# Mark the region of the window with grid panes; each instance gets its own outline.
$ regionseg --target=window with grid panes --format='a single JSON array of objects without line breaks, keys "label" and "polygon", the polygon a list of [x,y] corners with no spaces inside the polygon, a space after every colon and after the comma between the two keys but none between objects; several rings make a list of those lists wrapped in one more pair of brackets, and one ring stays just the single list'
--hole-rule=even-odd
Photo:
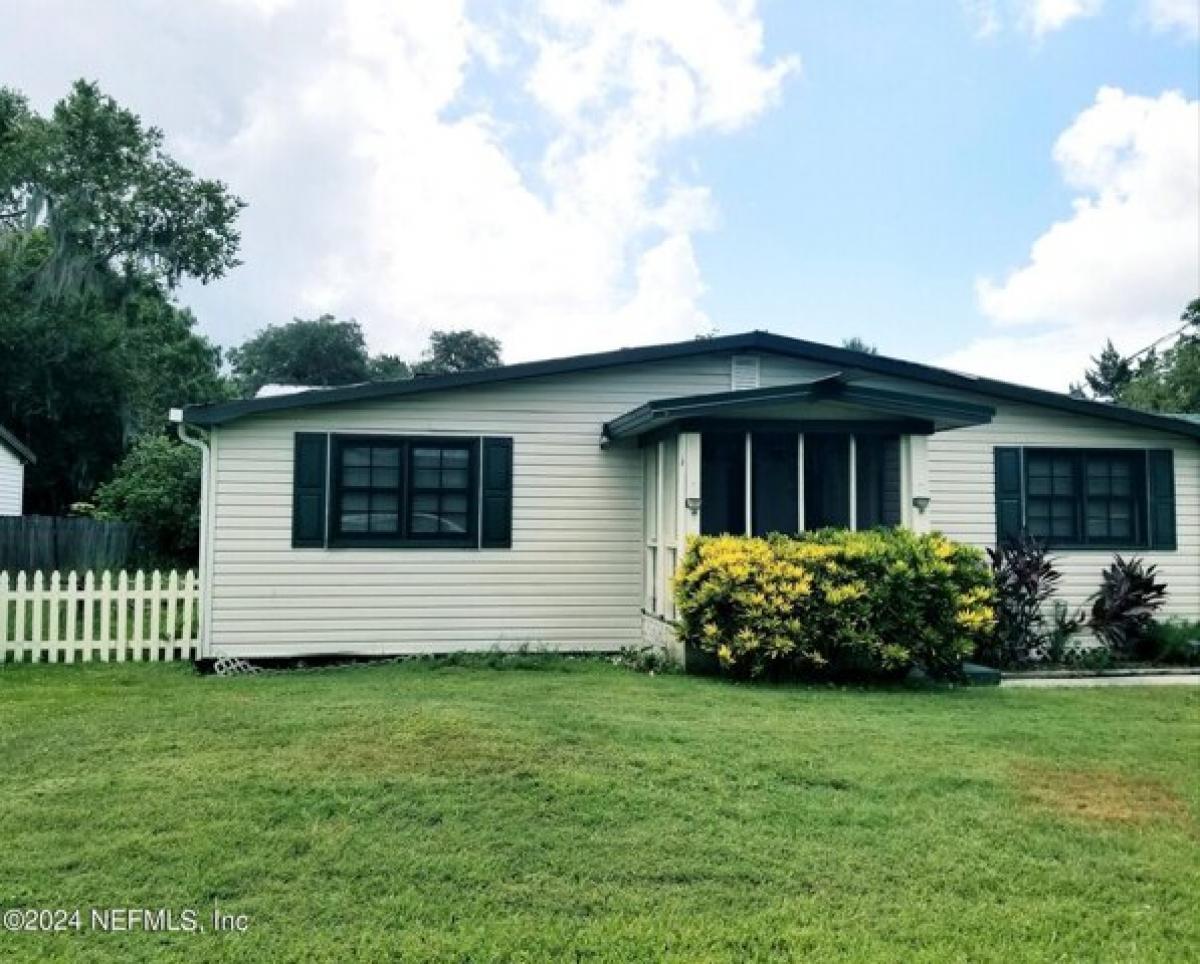
[{"label": "window with grid panes", "polygon": [[439,439],[404,437],[334,436],[331,464],[331,546],[427,546],[473,544],[477,536],[478,441],[471,439]]}]

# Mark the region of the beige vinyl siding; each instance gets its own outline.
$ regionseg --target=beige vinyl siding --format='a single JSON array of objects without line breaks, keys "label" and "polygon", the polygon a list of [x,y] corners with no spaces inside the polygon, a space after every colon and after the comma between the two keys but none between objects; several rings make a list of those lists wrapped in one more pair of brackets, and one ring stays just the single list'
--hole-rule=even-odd
[{"label": "beige vinyl siding", "polygon": [[[211,625],[213,655],[300,655],[308,653],[411,653],[528,645],[573,650],[609,650],[641,641],[645,554],[642,455],[635,447],[599,448],[601,424],[651,399],[730,390],[729,353],[546,377],[363,403],[253,416],[222,427],[214,432]],[[514,437],[513,545],[512,549],[291,549],[293,438],[296,431],[318,431]],[[1152,554],[1171,586],[1171,611],[1195,615],[1200,607],[1200,448],[1192,440],[942,389],[937,393],[997,406],[995,425],[935,435],[929,446],[933,524],[953,537],[986,547],[994,542],[993,446],[1008,444],[1174,446],[1176,453],[1178,552]],[[1091,592],[1110,553],[1061,554],[1070,599],[1078,601]],[[819,377],[833,368],[763,353],[759,380],[764,387]],[[870,375],[870,383],[923,392],[923,386]]]},{"label": "beige vinyl siding", "polygon": [[[726,355],[563,375],[348,406],[286,412],[238,421],[217,430],[211,638],[215,654],[396,653],[533,645],[575,650],[609,650],[641,641],[642,567],[642,466],[637,448],[600,449],[602,423],[653,398],[729,390],[731,361]],[[512,549],[291,549],[293,435],[298,431],[365,432],[514,437],[513,544]]]},{"label": "beige vinyl siding", "polygon": [[0,516],[17,516],[22,514],[24,463],[4,445],[0,444]]},{"label": "beige vinyl siding", "polygon": [[[847,374],[864,384],[989,405],[997,411],[991,424],[934,434],[928,444],[931,526],[954,539],[984,548],[996,545],[993,450],[997,446],[1108,448],[1171,448],[1174,452],[1177,548],[1173,551],[1123,550],[1122,555],[1137,555],[1158,566],[1159,576],[1169,586],[1165,613],[1191,618],[1200,617],[1200,444],[1191,438],[1039,406],[1009,402],[984,395],[919,384],[903,379],[847,370]],[[1114,550],[1054,550],[1053,554],[1063,575],[1059,596],[1071,606],[1080,606],[1098,588],[1100,571],[1110,563]],[[813,377],[813,364],[780,356],[764,357],[762,368],[764,384],[781,384]]]},{"label": "beige vinyl siding", "polygon": [[[1006,402],[992,402],[997,411],[992,424],[933,435],[929,443],[932,526],[952,538],[984,547],[995,544],[993,448],[999,446],[1106,448],[1170,448],[1174,450],[1177,549],[1173,551],[1122,551],[1123,556],[1137,555],[1156,565],[1169,590],[1166,613],[1192,617],[1200,616],[1200,446],[1194,440],[1099,419]],[[1098,586],[1100,570],[1111,561],[1113,549],[1053,551],[1063,576],[1059,596],[1073,606],[1081,605]]]}]

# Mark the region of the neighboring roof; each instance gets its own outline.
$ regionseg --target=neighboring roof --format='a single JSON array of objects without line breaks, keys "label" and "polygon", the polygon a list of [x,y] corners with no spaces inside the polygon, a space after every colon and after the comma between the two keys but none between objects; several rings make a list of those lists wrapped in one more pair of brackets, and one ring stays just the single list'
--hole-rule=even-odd
[{"label": "neighboring roof", "polygon": [[276,397],[317,390],[322,386],[301,385],[277,383],[268,383],[261,386],[255,393],[254,398]]},{"label": "neighboring roof", "polygon": [[639,436],[687,418],[717,415],[735,415],[746,409],[760,409],[764,406],[779,406],[782,412],[787,405],[831,401],[880,413],[928,422],[930,431],[984,424],[990,421],[995,412],[993,408],[897,391],[856,385],[841,372],[808,381],[773,387],[670,398],[650,401],[618,417],[603,427],[604,438],[612,441]]},{"label": "neighboring roof", "polygon": [[36,457],[33,452],[22,443],[9,431],[0,425],[0,444],[11,451],[15,455],[24,463],[36,463]]},{"label": "neighboring roof", "polygon": [[986,378],[962,374],[928,365],[757,331],[747,333],[518,364],[445,375],[395,381],[359,384],[276,397],[186,407],[181,414],[184,422],[201,426],[221,425],[248,416],[284,410],[397,397],[486,384],[724,352],[768,352],[935,385],[1125,423],[1200,439],[1200,423],[1165,415],[1142,412],[1110,404],[1073,398],[1067,395]]}]

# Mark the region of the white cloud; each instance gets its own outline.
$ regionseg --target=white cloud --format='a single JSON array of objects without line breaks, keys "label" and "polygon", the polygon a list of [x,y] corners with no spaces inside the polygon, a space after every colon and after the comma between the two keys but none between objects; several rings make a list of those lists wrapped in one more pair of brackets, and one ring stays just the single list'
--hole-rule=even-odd
[{"label": "white cloud", "polygon": [[[1105,0],[960,0],[960,5],[977,39],[989,39],[1001,33],[1008,24],[1025,31],[1038,41],[1076,21],[1091,18],[1101,14]],[[1177,31],[1193,39],[1200,35],[1200,0],[1140,0],[1137,20],[1160,32]]]},{"label": "white cloud", "polygon": [[[977,39],[987,39],[995,37],[1008,25],[1016,26],[1039,40],[1076,20],[1094,16],[1101,11],[1103,0],[1006,0],[960,0],[960,6],[972,26]],[[1172,2],[1172,0],[1150,0],[1150,2]]]},{"label": "white cloud", "polygon": [[1172,91],[1152,99],[1105,87],[1099,91],[1095,103],[1081,113],[1057,141],[1052,154],[1065,182],[1078,191],[1070,216],[1051,225],[1031,246],[1028,262],[999,281],[985,278],[976,283],[980,308],[997,330],[944,360],[954,367],[1060,388],[1080,374],[1088,358],[1109,336],[1121,350],[1134,351],[1172,327],[1184,304],[1200,292],[1200,104]]},{"label": "white cloud", "polygon": [[1153,28],[1160,31],[1178,30],[1186,36],[1194,38],[1200,35],[1200,2],[1196,0],[1147,0],[1147,19]]},{"label": "white cloud", "polygon": [[1093,16],[1099,12],[1102,4],[1100,0],[1026,0],[1023,20],[1035,38],[1040,38],[1063,27],[1072,21]]},{"label": "white cloud", "polygon": [[[16,9],[12,30],[0,35],[0,62],[20,66],[7,80],[31,92],[43,110],[79,74],[97,78],[105,89],[168,132],[171,149],[196,171],[225,178],[250,204],[242,219],[244,266],[207,289],[191,285],[183,292],[206,326],[229,344],[267,323],[324,311],[360,319],[374,349],[415,353],[431,327],[477,327],[502,338],[509,360],[680,337],[710,326],[698,304],[704,289],[691,238],[715,224],[718,205],[679,157],[679,147],[699,133],[725,135],[752,122],[775,103],[797,60],[764,56],[762,24],[753,0],[534,0],[500,8],[458,0],[403,4],[386,0],[231,0],[204,6],[136,0],[94,13],[67,0],[44,0]],[[41,35],[37,59],[28,57],[19,38]],[[47,22],[62,22],[66,29],[45,34]]]}]

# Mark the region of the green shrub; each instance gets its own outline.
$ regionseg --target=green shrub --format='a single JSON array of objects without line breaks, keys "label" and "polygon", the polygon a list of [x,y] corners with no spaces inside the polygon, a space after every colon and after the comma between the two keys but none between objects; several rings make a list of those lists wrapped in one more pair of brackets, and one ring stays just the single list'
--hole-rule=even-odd
[{"label": "green shrub", "polygon": [[162,435],[148,435],[139,439],[116,467],[113,478],[98,489],[95,496],[95,518],[123,520],[133,526],[137,542],[137,550],[144,566],[187,567],[197,564],[200,521],[201,457],[195,449]]},{"label": "green shrub", "polygon": [[860,532],[826,530],[794,538],[700,537],[690,540],[674,586],[683,642],[716,656],[724,672],[739,676],[811,674],[838,676],[899,676],[917,664],[935,676],[957,673],[963,660],[991,633],[994,622],[989,570],[982,553],[936,535],[920,535],[901,529]]},{"label": "green shrub", "polygon": [[1161,621],[1156,621],[1151,624],[1145,634],[1139,656],[1154,662],[1177,665],[1200,666],[1200,620],[1188,620],[1176,617]]}]

